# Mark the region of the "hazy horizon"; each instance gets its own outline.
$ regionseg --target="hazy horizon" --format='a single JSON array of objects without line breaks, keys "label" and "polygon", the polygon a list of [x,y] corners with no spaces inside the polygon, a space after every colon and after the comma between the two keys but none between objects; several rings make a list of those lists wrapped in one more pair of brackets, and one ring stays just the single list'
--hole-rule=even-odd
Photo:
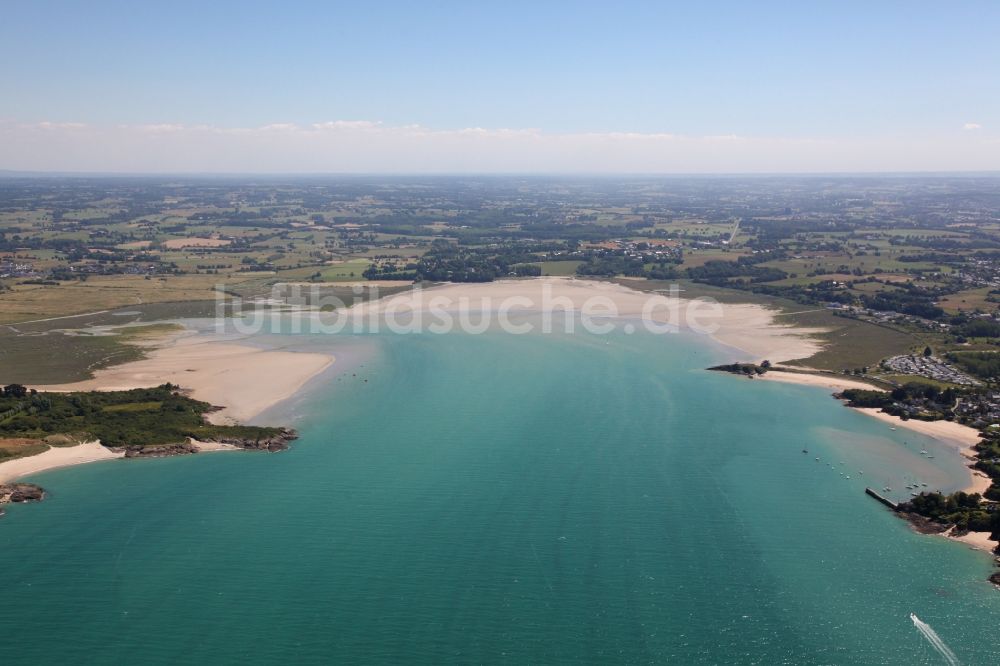
[{"label": "hazy horizon", "polygon": [[1000,170],[1000,90],[991,64],[1000,61],[1000,45],[994,37],[1000,5],[976,0],[948,4],[904,2],[745,3],[721,1],[696,5],[643,2],[506,3],[498,7],[445,2],[423,7],[389,1],[378,12],[345,3],[174,3],[168,13],[110,2],[43,1],[10,6],[0,32],[0,56],[13,65],[0,73],[0,170],[138,173],[563,173],[654,174],[959,172]]},{"label": "hazy horizon", "polygon": [[229,172],[167,171],[155,172],[31,170],[0,169],[0,178],[158,178],[229,179],[270,177],[278,179],[351,178],[398,178],[405,179],[468,178],[583,179],[629,180],[634,179],[720,179],[735,178],[760,179],[779,178],[800,179],[819,178],[1000,178],[1000,170],[974,171],[868,171],[766,172],[583,172],[526,171],[516,172],[465,172],[449,171],[427,172],[391,172],[333,171],[297,172],[289,171]]}]

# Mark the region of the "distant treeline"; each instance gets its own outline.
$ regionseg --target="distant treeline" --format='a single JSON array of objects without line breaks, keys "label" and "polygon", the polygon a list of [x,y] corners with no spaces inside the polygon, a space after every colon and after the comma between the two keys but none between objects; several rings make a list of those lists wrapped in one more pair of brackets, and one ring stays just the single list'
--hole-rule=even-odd
[{"label": "distant treeline", "polygon": [[1000,353],[987,351],[973,351],[969,352],[953,352],[946,355],[947,360],[970,374],[980,378],[995,381],[1000,379]]},{"label": "distant treeline", "polygon": [[539,253],[567,250],[566,244],[557,243],[534,243],[530,244],[504,243],[481,247],[465,247],[442,240],[436,240],[432,245],[431,249],[415,263],[400,266],[393,262],[371,265],[362,274],[367,279],[419,280],[461,282],[487,282],[506,277],[541,276],[541,267],[535,263],[543,258]]},{"label": "distant treeline", "polygon": [[953,388],[949,388],[942,390],[933,385],[918,383],[908,383],[889,392],[878,390],[856,389],[846,389],[840,395],[851,407],[872,408],[879,408],[888,413],[908,418],[912,415],[907,407],[913,407],[919,410],[919,418],[926,420],[938,420],[951,417],[951,410],[961,392]]}]

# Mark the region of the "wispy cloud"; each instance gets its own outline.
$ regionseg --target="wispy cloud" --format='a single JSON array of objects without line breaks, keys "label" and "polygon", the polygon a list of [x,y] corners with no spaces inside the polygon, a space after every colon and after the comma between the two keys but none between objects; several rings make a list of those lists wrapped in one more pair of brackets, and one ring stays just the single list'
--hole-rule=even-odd
[{"label": "wispy cloud", "polygon": [[61,122],[41,121],[41,122],[26,124],[22,124],[21,127],[25,129],[52,130],[70,130],[83,129],[88,127],[86,123],[70,122]]},{"label": "wispy cloud", "polygon": [[369,120],[334,120],[304,124],[278,122],[256,127],[231,127],[164,123],[109,126],[51,122],[23,123],[0,120],[0,169],[125,172],[329,173],[342,172],[393,173],[492,172],[634,173],[1000,170],[1000,151],[996,151],[996,139],[976,123],[966,123],[965,128],[981,130],[960,141],[948,133],[938,137],[837,138],[833,137],[757,137],[722,133],[700,136],[677,133],[608,132],[554,133],[532,128],[483,128],[432,129],[419,125],[391,125]]},{"label": "wispy cloud", "polygon": [[963,129],[969,131],[978,130],[982,129],[982,125],[978,123],[972,122],[967,122],[963,125]]},{"label": "wispy cloud", "polygon": [[376,129],[382,126],[380,122],[361,120],[338,120],[311,124],[314,130],[348,130],[371,129]]},{"label": "wispy cloud", "polygon": [[[159,124],[146,124],[137,126],[133,126],[140,131],[157,134],[183,132],[186,128],[183,124],[177,124],[161,123]],[[132,128],[132,126],[122,125],[121,128],[126,130]]]}]

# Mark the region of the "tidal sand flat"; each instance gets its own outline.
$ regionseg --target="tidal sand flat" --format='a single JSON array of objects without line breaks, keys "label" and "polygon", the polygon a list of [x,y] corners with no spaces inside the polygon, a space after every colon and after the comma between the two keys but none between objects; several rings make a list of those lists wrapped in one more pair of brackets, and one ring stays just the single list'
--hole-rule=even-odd
[{"label": "tidal sand flat", "polygon": [[706,303],[705,308],[676,294],[640,292],[618,284],[583,279],[550,277],[530,280],[502,280],[488,283],[448,284],[403,293],[353,307],[352,316],[363,320],[391,315],[406,323],[413,312],[427,313],[433,310],[451,315],[459,312],[474,313],[483,310],[497,312],[503,310],[510,314],[546,312],[582,312],[594,319],[609,317],[647,320],[655,324],[670,324],[680,328],[704,332],[720,343],[741,350],[741,360],[778,362],[810,357],[822,348],[813,336],[823,330],[784,325],[776,320],[777,311],[753,304]]},{"label": "tidal sand flat", "polygon": [[71,384],[35,387],[42,391],[122,390],[171,383],[190,390],[191,397],[224,407],[210,417],[217,422],[246,422],[261,412],[293,395],[304,385],[334,362],[334,356],[327,354],[284,351],[218,340],[209,335],[196,335],[190,331],[173,337],[151,351],[145,359],[97,371],[93,379]]}]

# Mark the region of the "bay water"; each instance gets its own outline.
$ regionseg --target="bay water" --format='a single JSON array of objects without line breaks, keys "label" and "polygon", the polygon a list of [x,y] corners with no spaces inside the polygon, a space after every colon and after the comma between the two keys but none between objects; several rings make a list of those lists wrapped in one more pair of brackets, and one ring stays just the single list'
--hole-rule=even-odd
[{"label": "bay water", "polygon": [[[1000,663],[1000,594],[988,582],[990,556],[940,538],[919,535],[863,493],[864,486],[901,488],[912,480],[949,490],[968,482],[961,460],[944,446],[842,407],[826,390],[744,379],[703,369],[732,355],[696,335],[489,334],[373,335],[302,343],[328,345],[342,359],[276,415],[298,428],[302,438],[281,454],[240,452],[86,465],[35,476],[51,495],[42,504],[10,507],[0,526],[0,663],[66,664],[199,663],[429,663],[938,664],[943,658],[909,620],[911,611],[929,624],[964,664]],[[919,449],[939,454],[929,462]]]}]

